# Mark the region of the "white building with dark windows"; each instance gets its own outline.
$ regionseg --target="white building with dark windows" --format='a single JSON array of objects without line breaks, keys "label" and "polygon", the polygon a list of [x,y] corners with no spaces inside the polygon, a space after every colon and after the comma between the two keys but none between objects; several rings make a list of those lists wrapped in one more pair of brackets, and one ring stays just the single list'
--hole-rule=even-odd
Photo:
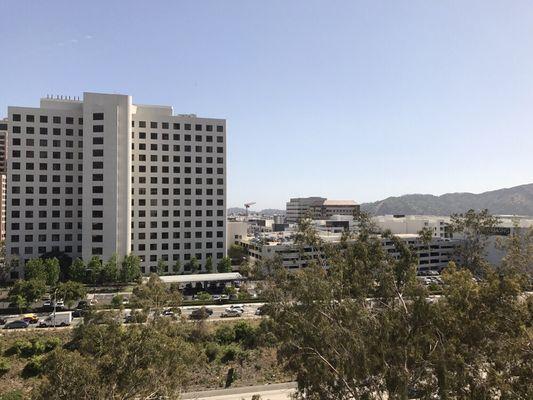
[{"label": "white building with dark windows", "polygon": [[129,95],[84,93],[83,99],[57,98],[43,98],[38,108],[8,107],[9,157],[7,172],[7,217],[6,248],[8,257],[16,257],[23,261],[54,250],[87,260],[94,254],[106,260],[116,252],[119,257],[132,253],[141,257],[143,272],[155,271],[158,260],[164,259],[172,272],[178,260],[182,270],[194,256],[202,267],[209,256],[214,264],[226,254],[226,124],[224,119],[199,118],[194,115],[174,115],[171,106],[134,105]]}]

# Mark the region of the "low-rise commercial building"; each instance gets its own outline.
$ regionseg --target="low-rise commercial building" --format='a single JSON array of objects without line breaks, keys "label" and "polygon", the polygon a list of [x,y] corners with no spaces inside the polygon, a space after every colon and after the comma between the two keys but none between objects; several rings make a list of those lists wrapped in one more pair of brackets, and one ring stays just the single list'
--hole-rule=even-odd
[{"label": "low-rise commercial building", "polygon": [[320,219],[328,219],[335,215],[342,215],[353,216],[354,214],[359,212],[359,206],[352,200],[330,200],[320,197],[310,197],[306,198],[291,198],[289,202],[286,203],[286,223],[296,223],[303,218]]},{"label": "low-rise commercial building", "polygon": [[[244,248],[251,261],[279,258],[284,267],[290,269],[297,269],[307,267],[311,261],[325,260],[325,253],[309,246],[302,246],[294,242],[294,232],[277,232],[254,237],[247,237],[235,242]],[[434,237],[429,244],[423,243],[417,234],[399,234],[398,236],[415,251],[419,258],[418,271],[440,271],[452,260],[455,248],[460,244],[460,240]],[[335,245],[341,242],[342,233],[327,231],[318,231],[320,238],[326,243]],[[381,238],[383,247],[392,257],[400,257],[390,238]]]}]

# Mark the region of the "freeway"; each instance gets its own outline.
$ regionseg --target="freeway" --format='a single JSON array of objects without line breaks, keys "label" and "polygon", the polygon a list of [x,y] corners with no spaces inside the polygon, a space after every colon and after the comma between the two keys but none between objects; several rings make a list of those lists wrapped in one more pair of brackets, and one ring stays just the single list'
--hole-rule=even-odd
[{"label": "freeway", "polygon": [[286,383],[241,387],[226,389],[220,389],[196,392],[184,393],[181,398],[185,400],[251,400],[253,395],[260,395],[260,398],[266,400],[287,400],[292,398],[292,396],[296,391],[296,382],[289,382]]},{"label": "freeway", "polygon": [[[214,312],[207,319],[207,321],[218,321],[226,319],[247,319],[258,318],[260,317],[255,315],[258,308],[265,303],[250,303],[246,304],[241,304],[244,310],[240,317],[227,318],[223,318],[222,314],[226,309],[232,305],[216,305],[208,306],[206,307]],[[201,308],[198,306],[181,306],[181,315],[187,318],[196,309]],[[9,322],[21,319],[24,314],[19,314],[17,315],[2,316],[8,322]],[[82,322],[82,318],[74,318],[70,327],[74,327]],[[52,313],[37,313],[36,315],[41,319],[51,314]],[[122,313],[124,317],[131,313],[131,309],[124,309]],[[38,327],[38,324],[30,324],[29,329],[34,329]],[[42,328],[46,330],[51,328]],[[69,329],[66,327],[62,329]]]}]

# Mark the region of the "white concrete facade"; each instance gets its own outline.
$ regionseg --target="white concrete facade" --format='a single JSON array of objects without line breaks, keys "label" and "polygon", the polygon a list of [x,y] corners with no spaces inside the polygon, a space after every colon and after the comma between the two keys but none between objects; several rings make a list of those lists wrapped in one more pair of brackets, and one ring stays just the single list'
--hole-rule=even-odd
[{"label": "white concrete facade", "polygon": [[[279,257],[284,267],[288,269],[299,269],[308,266],[310,262],[326,256],[320,252],[308,246],[302,247],[293,241],[294,233],[288,232],[281,232],[262,235],[258,237],[248,237],[236,242],[243,247],[252,261],[257,261]],[[399,238],[412,248],[418,257],[418,271],[441,271],[453,258],[455,249],[462,241],[453,239],[435,238],[427,245],[422,242],[417,234],[398,234]],[[318,231],[319,236],[325,243],[334,244],[341,244],[342,233],[323,231]],[[381,238],[383,248],[392,258],[399,258],[399,254],[395,248],[392,241],[385,238]]]},{"label": "white concrete facade", "polygon": [[115,253],[120,257],[132,252],[141,257],[143,272],[155,271],[158,260],[164,259],[171,270],[178,260],[182,267],[195,256],[203,267],[208,256],[216,264],[226,253],[225,233],[226,205],[226,124],[224,119],[199,118],[194,115],[173,115],[172,107],[133,105],[131,96],[111,94],[84,93],[83,100],[42,98],[40,108],[8,107],[9,134],[7,255],[24,261],[55,249],[86,260],[95,254],[106,260]]},{"label": "white concrete facade", "polygon": [[452,238],[452,233],[450,229],[450,217],[438,216],[416,215],[387,215],[383,216],[377,216],[372,218],[373,222],[383,231],[390,230],[392,234],[418,234],[422,229],[426,228],[431,230],[433,234],[433,237],[448,238]]}]

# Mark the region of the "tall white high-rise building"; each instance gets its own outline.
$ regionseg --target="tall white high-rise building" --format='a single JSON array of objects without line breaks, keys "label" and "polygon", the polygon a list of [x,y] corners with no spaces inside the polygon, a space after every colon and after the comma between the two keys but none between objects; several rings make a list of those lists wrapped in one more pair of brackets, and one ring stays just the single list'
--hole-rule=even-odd
[{"label": "tall white high-rise building", "polygon": [[60,251],[87,261],[94,254],[106,260],[115,253],[120,257],[132,253],[141,257],[143,272],[155,271],[159,259],[165,260],[171,271],[179,260],[182,269],[194,256],[203,267],[207,258],[211,257],[214,265],[225,255],[226,193],[226,125],[223,119],[198,118],[194,115],[174,115],[170,106],[133,105],[131,96],[111,94],[84,93],[83,100],[59,97],[41,99],[40,108],[8,107],[9,145],[6,248],[8,257],[18,257],[22,262],[50,251]]}]

